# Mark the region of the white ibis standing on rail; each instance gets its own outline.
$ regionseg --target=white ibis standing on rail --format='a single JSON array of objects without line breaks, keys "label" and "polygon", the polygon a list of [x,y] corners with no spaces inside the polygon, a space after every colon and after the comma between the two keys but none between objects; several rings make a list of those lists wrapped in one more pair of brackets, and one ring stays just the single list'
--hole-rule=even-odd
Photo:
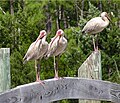
[{"label": "white ibis standing on rail", "polygon": [[41,30],[43,31],[40,31],[40,33],[38,37],[35,42],[32,43],[29,48],[23,59],[25,61],[22,63],[26,64],[25,63],[30,60],[35,60],[35,64],[36,74],[36,81],[42,83],[40,79],[40,63],[39,63],[46,53],[48,49],[48,41],[47,43],[46,38],[47,34],[45,30]]},{"label": "white ibis standing on rail", "polygon": [[54,57],[54,66],[55,74],[54,78],[59,79],[58,74],[58,63],[59,57],[65,50],[67,46],[67,40],[64,36],[64,31],[61,29],[59,29],[56,33],[55,37],[52,38],[50,43],[49,44],[48,48],[47,57],[55,56]]},{"label": "white ibis standing on rail", "polygon": [[[110,19],[107,13],[106,12],[102,12],[101,15],[101,17],[97,17],[93,18],[87,22],[82,31],[82,33],[93,34],[94,35],[100,32],[109,25],[109,21]],[[97,49],[98,51],[98,44],[97,47],[95,46],[94,37],[93,35],[93,43],[95,52]]]}]

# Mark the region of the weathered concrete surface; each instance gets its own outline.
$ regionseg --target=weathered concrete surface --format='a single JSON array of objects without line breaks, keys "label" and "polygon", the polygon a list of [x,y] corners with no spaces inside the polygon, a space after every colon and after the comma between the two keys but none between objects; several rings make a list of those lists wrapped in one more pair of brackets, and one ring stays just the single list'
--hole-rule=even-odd
[{"label": "weathered concrete surface", "polygon": [[0,48],[0,92],[2,92],[10,88],[10,82],[11,84],[10,79],[10,49],[8,48]]},{"label": "weathered concrete surface", "polygon": [[27,84],[19,86],[9,91],[5,92],[1,94],[0,95],[0,103],[47,103],[59,100],[66,99],[83,99],[98,100],[111,101],[116,103],[120,103],[120,86],[119,84],[115,84],[110,82],[98,80],[83,79],[72,77],[68,77],[61,79],[57,80],[53,79],[45,80],[44,83],[45,83],[44,86],[39,83],[34,82],[34,83]]}]

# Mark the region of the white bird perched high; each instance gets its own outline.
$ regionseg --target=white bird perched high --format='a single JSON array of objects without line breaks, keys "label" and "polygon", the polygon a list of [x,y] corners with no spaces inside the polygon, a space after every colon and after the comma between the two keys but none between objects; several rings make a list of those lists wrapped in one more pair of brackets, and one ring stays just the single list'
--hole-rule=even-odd
[{"label": "white bird perched high", "polygon": [[[101,17],[97,17],[93,18],[87,22],[82,31],[82,33],[93,34],[95,35],[96,34],[104,30],[104,28],[105,28],[109,25],[109,21],[110,19],[107,13],[106,12],[102,12],[101,15]],[[97,49],[96,48],[94,40],[94,36],[93,39],[94,50],[97,50],[98,50],[98,46],[97,45]]]},{"label": "white bird perched high", "polygon": [[[58,63],[59,55],[61,55],[65,50],[67,46],[67,40],[64,36],[64,31],[61,29],[59,29],[56,33],[55,37],[52,38],[50,43],[49,44],[48,48],[47,57],[55,56],[54,57],[54,63],[55,77],[56,78],[58,79],[59,78],[58,75]],[[57,57],[57,62],[55,58],[55,57]]]},{"label": "white bird perched high", "polygon": [[35,60],[35,64],[36,74],[36,81],[40,82],[41,83],[42,83],[40,79],[40,75],[39,77],[40,73],[40,65],[39,61],[43,58],[46,53],[48,49],[48,41],[47,43],[46,38],[47,34],[45,30],[41,30],[43,31],[40,31],[40,33],[38,37],[35,42],[32,43],[29,48],[23,59],[25,61],[22,63],[26,64],[25,63],[30,60]]}]

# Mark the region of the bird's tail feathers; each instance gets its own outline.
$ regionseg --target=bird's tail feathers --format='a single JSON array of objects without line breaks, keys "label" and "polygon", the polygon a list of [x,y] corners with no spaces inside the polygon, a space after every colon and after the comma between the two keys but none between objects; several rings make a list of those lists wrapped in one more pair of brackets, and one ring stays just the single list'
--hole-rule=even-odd
[{"label": "bird's tail feathers", "polygon": [[25,55],[23,59],[23,63],[24,65],[27,61],[27,59]]}]

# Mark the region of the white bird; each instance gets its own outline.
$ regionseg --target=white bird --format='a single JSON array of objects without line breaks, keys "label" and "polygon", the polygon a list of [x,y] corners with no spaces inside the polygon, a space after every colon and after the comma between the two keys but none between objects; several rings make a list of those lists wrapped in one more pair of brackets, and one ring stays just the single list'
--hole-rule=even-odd
[{"label": "white bird", "polygon": [[32,43],[29,48],[23,59],[25,61],[23,62],[25,65],[26,62],[31,60],[35,60],[35,64],[36,74],[36,81],[42,83],[40,79],[40,63],[39,63],[46,53],[48,49],[48,41],[47,43],[46,38],[47,34],[45,30],[41,30],[43,31],[40,31],[40,33],[38,37],[35,42]]},{"label": "white bird", "polygon": [[59,29],[56,33],[55,37],[52,38],[50,43],[49,44],[48,48],[47,57],[55,56],[54,57],[54,66],[55,74],[54,78],[58,78],[56,79],[60,78],[58,76],[58,63],[59,57],[65,50],[67,46],[67,40],[64,36],[64,31],[61,29]]},{"label": "white bird", "polygon": [[[109,25],[109,21],[110,19],[107,13],[106,12],[102,12],[101,15],[101,17],[97,17],[93,18],[87,22],[82,31],[82,33],[93,34],[94,35],[104,30],[104,28],[105,28]],[[97,49],[98,51],[98,44],[97,47],[95,45],[94,38],[93,36],[93,43],[95,52]]]}]

